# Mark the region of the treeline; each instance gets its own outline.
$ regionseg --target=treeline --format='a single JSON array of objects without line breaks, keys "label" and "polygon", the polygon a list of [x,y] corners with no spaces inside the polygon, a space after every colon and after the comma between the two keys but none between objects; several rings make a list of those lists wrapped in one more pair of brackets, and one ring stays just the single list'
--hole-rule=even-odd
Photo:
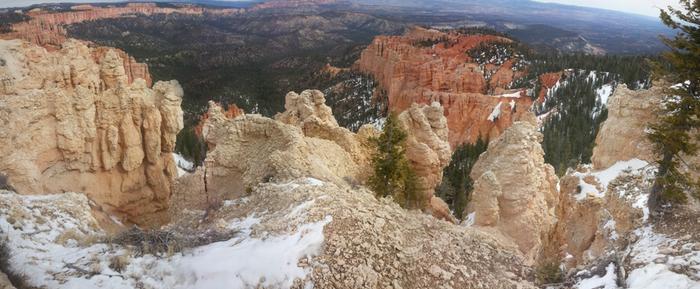
[{"label": "treeline", "polygon": [[648,88],[651,70],[647,62],[648,56],[630,56],[608,55],[603,56],[582,54],[538,54],[529,52],[524,56],[529,60],[528,75],[524,78],[533,80],[545,73],[554,72],[559,72],[568,69],[585,70],[611,73],[615,75],[615,79],[621,83],[625,83],[631,89],[635,89]]},{"label": "treeline", "polygon": [[479,138],[476,143],[460,145],[454,152],[450,163],[443,171],[443,178],[442,182],[436,189],[435,195],[444,200],[449,206],[456,218],[462,219],[473,188],[473,181],[470,176],[471,169],[478,159],[481,153],[485,152],[488,146],[488,141]]},{"label": "treeline", "polygon": [[3,12],[5,13],[0,13],[0,33],[7,33],[12,32],[12,25],[19,22],[25,21],[29,19],[29,17],[24,14],[14,13],[16,12]]}]

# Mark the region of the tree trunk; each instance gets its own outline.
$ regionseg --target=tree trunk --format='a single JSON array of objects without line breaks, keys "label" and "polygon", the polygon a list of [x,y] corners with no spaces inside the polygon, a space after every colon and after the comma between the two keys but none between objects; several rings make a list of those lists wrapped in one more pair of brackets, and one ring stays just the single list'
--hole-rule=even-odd
[{"label": "tree trunk", "polygon": [[648,201],[648,206],[651,212],[656,212],[660,211],[661,207],[663,192],[664,189],[662,185],[659,180],[664,177],[669,171],[669,165],[673,159],[673,155],[668,152],[664,152],[664,156],[662,161],[660,164],[659,169],[656,176],[656,179],[650,193]]}]

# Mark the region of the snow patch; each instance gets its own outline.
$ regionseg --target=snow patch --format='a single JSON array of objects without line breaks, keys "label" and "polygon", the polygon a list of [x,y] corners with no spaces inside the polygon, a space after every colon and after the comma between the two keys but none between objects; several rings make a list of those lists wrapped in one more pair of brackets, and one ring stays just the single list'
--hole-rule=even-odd
[{"label": "snow patch", "polygon": [[606,274],[601,277],[596,275],[590,278],[584,279],[579,281],[575,286],[575,288],[580,289],[618,289],[617,280],[616,267],[614,263],[610,263],[606,268]]},{"label": "snow patch", "polygon": [[328,216],[323,221],[302,225],[293,235],[271,237],[264,239],[259,239],[246,237],[238,238],[201,247],[189,254],[180,258],[176,263],[178,267],[176,275],[189,276],[189,282],[178,284],[179,288],[207,289],[212,288],[249,288],[253,284],[258,284],[266,288],[291,288],[295,279],[304,279],[311,269],[298,267],[298,260],[305,257],[309,258],[315,256],[319,253],[324,240],[323,230],[324,226],[332,221],[332,217]]},{"label": "snow patch", "polygon": [[[299,222],[295,229],[286,233],[272,234],[265,232],[252,236],[253,228],[262,222],[262,216],[250,215],[243,218],[230,221],[227,227],[236,232],[236,236],[226,241],[213,243],[176,253],[170,257],[149,255],[139,256],[132,255],[127,248],[117,244],[110,245],[101,243],[79,245],[87,236],[104,236],[90,212],[87,199],[84,195],[72,193],[60,195],[40,196],[22,196],[6,193],[0,195],[0,219],[0,238],[6,239],[12,255],[9,261],[13,269],[29,277],[29,284],[35,287],[83,289],[94,288],[123,289],[131,288],[176,289],[195,288],[290,288],[296,280],[305,280],[312,268],[299,265],[299,260],[316,256],[320,253],[324,239],[323,228],[333,220],[330,215],[316,222]],[[311,200],[290,208],[284,218],[291,220],[304,220],[307,209],[315,202]],[[117,256],[130,255],[128,264],[120,273],[110,268],[111,260]],[[312,288],[314,284],[306,283],[304,288]],[[18,214],[23,218],[13,217]]]},{"label": "snow patch", "polygon": [[[623,171],[639,171],[649,164],[645,161],[637,159],[632,159],[627,161],[620,161],[605,170],[589,173],[585,173],[575,172],[573,175],[579,178],[579,185],[581,189],[580,193],[575,196],[578,201],[582,201],[589,196],[600,198],[604,197],[610,182],[617,178]],[[584,179],[589,176],[595,177],[602,190],[599,190],[595,185],[587,183]]]},{"label": "snow patch", "polygon": [[488,120],[492,122],[496,122],[494,121],[499,118],[501,113],[501,108],[502,102],[499,102],[493,110],[491,114],[489,115]]},{"label": "snow patch", "polygon": [[470,227],[474,225],[475,223],[476,214],[477,213],[473,212],[467,215],[467,216],[462,223],[462,225],[466,227]]},{"label": "snow patch", "polygon": [[194,163],[187,160],[181,155],[176,153],[172,153],[173,157],[176,164],[178,175],[178,177],[181,177],[193,171],[194,171]]},{"label": "snow patch", "polygon": [[607,104],[609,97],[613,94],[614,88],[612,84],[605,84],[600,88],[596,90],[598,100],[599,100],[601,104],[607,106]]},{"label": "snow patch", "polygon": [[700,283],[691,279],[687,276],[672,272],[668,266],[663,264],[657,264],[653,263],[647,265],[644,267],[633,270],[630,274],[627,280],[627,289],[634,289],[700,289]]}]

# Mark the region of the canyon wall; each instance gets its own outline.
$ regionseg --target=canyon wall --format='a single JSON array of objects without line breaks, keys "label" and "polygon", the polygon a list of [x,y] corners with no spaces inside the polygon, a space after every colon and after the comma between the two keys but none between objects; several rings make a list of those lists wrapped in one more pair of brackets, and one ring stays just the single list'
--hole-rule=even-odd
[{"label": "canyon wall", "polygon": [[30,18],[29,20],[12,25],[13,32],[3,35],[2,38],[7,39],[23,39],[39,45],[54,48],[59,47],[67,38],[67,33],[64,26],[72,24],[109,18],[117,18],[135,14],[146,15],[179,13],[184,14],[200,15],[205,13],[226,14],[240,13],[243,10],[237,9],[209,9],[197,6],[189,5],[183,5],[177,8],[165,7],[160,7],[153,3],[129,3],[122,6],[96,7],[88,5],[80,5],[72,7],[72,11],[60,12],[45,11],[40,9],[34,9],[27,13]]},{"label": "canyon wall", "polygon": [[172,157],[177,134],[183,127],[181,104],[183,92],[177,81],[159,82],[151,87],[141,78],[130,81],[120,52],[104,48],[91,48],[85,42],[67,39],[58,50],[50,51],[43,47],[21,40],[0,40],[0,124],[0,151],[0,172],[8,177],[11,185],[21,194],[45,194],[71,191],[85,193],[101,209],[122,217],[128,222],[140,224],[155,224],[163,222],[171,192],[171,184],[177,173]]},{"label": "canyon wall", "polygon": [[512,40],[497,36],[449,34],[421,28],[415,28],[402,36],[379,36],[363,51],[355,66],[359,71],[373,75],[387,93],[390,110],[400,112],[408,108],[414,103],[428,104],[438,101],[443,107],[450,131],[449,140],[452,146],[467,142],[475,142],[479,137],[494,139],[514,121],[520,118],[531,106],[532,100],[519,90],[511,91],[507,90],[508,85],[523,73],[513,68],[514,60],[510,58],[500,65],[490,64],[481,65],[470,58],[467,52],[483,43],[492,42],[508,43]]},{"label": "canyon wall", "polygon": [[[182,5],[176,8],[160,7],[153,3],[129,3],[122,6],[96,7],[89,5],[81,5],[73,6],[71,11],[61,12],[46,11],[39,9],[34,9],[27,13],[29,20],[13,24],[11,33],[0,34],[0,39],[22,39],[44,47],[50,50],[58,50],[68,38],[65,26],[77,23],[102,19],[124,17],[137,14],[141,15],[170,14],[175,13],[196,15],[209,14],[229,14],[242,13],[243,9],[211,9],[189,5]],[[139,62],[119,49],[100,47],[95,54],[96,59],[100,59],[108,50],[114,50],[121,57],[129,83],[137,79],[144,79],[148,87],[152,85],[152,80],[147,65]]]}]

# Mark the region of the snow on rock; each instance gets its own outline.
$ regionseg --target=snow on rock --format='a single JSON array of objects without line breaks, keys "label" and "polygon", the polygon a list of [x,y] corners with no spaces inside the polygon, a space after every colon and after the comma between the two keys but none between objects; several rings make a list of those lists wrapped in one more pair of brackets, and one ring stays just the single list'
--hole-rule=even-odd
[{"label": "snow on rock", "polygon": [[617,282],[618,278],[616,272],[616,267],[614,263],[610,263],[606,268],[606,274],[602,277],[597,275],[590,278],[580,280],[575,286],[576,289],[618,289]]},{"label": "snow on rock", "polygon": [[291,235],[278,236],[262,239],[252,238],[245,236],[232,239],[228,241],[210,244],[196,249],[176,261],[177,267],[176,275],[190,276],[186,283],[174,285],[184,288],[202,289],[215,288],[249,288],[251,284],[258,284],[265,288],[290,288],[296,279],[304,279],[310,270],[298,266],[298,260],[304,257],[315,256],[320,250],[324,240],[323,232],[324,226],[333,219],[328,216],[325,220],[300,226],[297,231]]},{"label": "snow on rock", "polygon": [[[649,165],[647,162],[637,159],[632,159],[627,161],[620,161],[608,168],[600,171],[592,172],[590,166],[585,167],[590,171],[584,172],[575,172],[573,175],[579,178],[580,193],[576,195],[576,200],[581,201],[590,196],[593,197],[600,198],[604,197],[610,182],[618,177],[623,171],[637,172]],[[592,176],[596,180],[597,184],[592,184],[588,182]]]},{"label": "snow on rock", "polygon": [[[264,231],[253,234],[257,227],[264,227],[265,212],[243,216],[239,218],[217,220],[224,227],[232,232],[232,238],[224,241],[207,244],[167,256],[142,255],[138,256],[132,253],[131,247],[104,242],[106,235],[92,215],[88,199],[82,194],[73,193],[45,196],[23,196],[8,192],[0,192],[0,239],[6,239],[11,252],[10,266],[12,270],[29,277],[29,284],[36,287],[81,289],[96,288],[164,288],[289,288],[298,280],[304,281],[312,268],[298,265],[300,259],[310,259],[318,255],[324,242],[323,228],[332,221],[331,215],[316,221],[306,221],[306,212],[314,201],[310,200],[275,212],[275,217],[297,225],[281,232]],[[115,257],[128,256],[128,264],[118,271],[112,267]],[[316,186],[320,181],[306,185]],[[310,181],[300,180],[299,185]],[[307,287],[313,284],[306,282]]]},{"label": "snow on rock", "polygon": [[668,265],[651,263],[644,267],[632,271],[629,276],[626,283],[628,289],[696,289],[700,288],[700,283],[689,278],[688,276],[676,273],[670,270]]},{"label": "snow on rock", "polygon": [[[628,289],[664,289],[668,288],[681,289],[700,289],[699,274],[700,269],[697,264],[700,264],[700,252],[692,241],[682,241],[660,233],[655,232],[653,226],[649,224],[634,231],[638,239],[632,246],[630,253],[631,258],[630,262],[634,269],[630,273],[626,282]],[[688,268],[681,270],[677,268]]]},{"label": "snow on rock", "polygon": [[613,94],[614,88],[612,84],[605,84],[600,88],[596,90],[598,100],[599,100],[602,105],[607,105],[607,102],[610,96]]},{"label": "snow on rock", "polygon": [[492,97],[501,98],[518,98],[522,97],[522,91],[518,90],[518,91],[503,94],[499,95],[492,95]]},{"label": "snow on rock", "polygon": [[191,162],[185,159],[182,155],[175,153],[173,153],[173,157],[176,165],[177,167],[178,177],[184,176],[185,175],[193,171],[195,167],[193,162]]},{"label": "snow on rock", "polygon": [[499,102],[493,110],[491,114],[489,115],[488,120],[492,122],[495,122],[500,116],[501,112],[501,108],[502,102]]}]

